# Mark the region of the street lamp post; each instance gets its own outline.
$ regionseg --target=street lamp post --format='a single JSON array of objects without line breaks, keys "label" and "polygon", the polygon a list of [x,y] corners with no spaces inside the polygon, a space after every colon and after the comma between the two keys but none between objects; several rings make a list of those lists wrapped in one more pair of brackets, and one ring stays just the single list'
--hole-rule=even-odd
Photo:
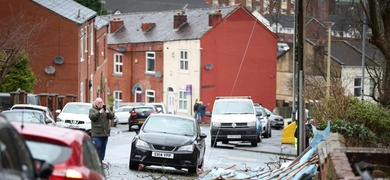
[{"label": "street lamp post", "polygon": [[329,97],[330,93],[330,74],[331,58],[331,29],[334,23],[332,22],[326,21],[328,22],[325,22],[326,27],[327,25],[328,31],[328,45],[327,62],[327,80],[326,85],[327,89],[326,93],[326,97]]}]

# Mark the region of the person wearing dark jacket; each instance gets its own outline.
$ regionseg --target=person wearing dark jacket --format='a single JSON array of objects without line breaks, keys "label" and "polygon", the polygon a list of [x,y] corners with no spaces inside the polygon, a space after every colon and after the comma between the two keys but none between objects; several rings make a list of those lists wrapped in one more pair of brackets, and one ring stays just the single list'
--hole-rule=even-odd
[{"label": "person wearing dark jacket", "polygon": [[91,121],[91,136],[94,142],[99,154],[100,160],[103,161],[105,156],[106,147],[108,140],[109,135],[110,137],[110,125],[109,121],[110,119],[114,120],[114,113],[108,110],[105,106],[102,99],[101,98],[97,98],[93,103],[93,107],[89,110],[89,117]]}]

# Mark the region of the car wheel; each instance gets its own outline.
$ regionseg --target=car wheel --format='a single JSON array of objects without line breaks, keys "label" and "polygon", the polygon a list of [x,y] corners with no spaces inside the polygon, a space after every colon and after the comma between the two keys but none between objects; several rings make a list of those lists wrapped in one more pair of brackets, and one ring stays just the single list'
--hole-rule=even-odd
[{"label": "car wheel", "polygon": [[194,167],[192,167],[188,168],[188,172],[191,174],[197,174],[197,165]]},{"label": "car wheel", "polygon": [[215,147],[217,142],[215,139],[211,139],[211,147]]},{"label": "car wheel", "polygon": [[263,133],[264,138],[269,138],[269,129],[267,129],[264,134]]},{"label": "car wheel", "polygon": [[269,133],[269,137],[272,137],[272,130],[270,129]]},{"label": "car wheel", "polygon": [[257,141],[258,142],[262,142],[262,134],[260,134],[259,136],[258,134]]},{"label": "car wheel", "polygon": [[130,132],[131,130],[131,124],[128,124],[128,128]]},{"label": "car wheel", "polygon": [[252,148],[253,147],[257,147],[257,143],[258,145],[257,140],[252,140],[251,143]]},{"label": "car wheel", "polygon": [[138,170],[139,163],[135,162],[134,162],[130,160],[129,163],[129,169],[132,170]]}]

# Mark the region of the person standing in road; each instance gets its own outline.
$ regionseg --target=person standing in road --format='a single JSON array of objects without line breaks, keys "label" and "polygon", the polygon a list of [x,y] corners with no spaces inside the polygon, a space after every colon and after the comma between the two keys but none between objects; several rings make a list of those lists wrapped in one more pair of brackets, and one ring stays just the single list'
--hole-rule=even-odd
[{"label": "person standing in road", "polygon": [[200,113],[199,108],[198,104],[199,106],[199,102],[198,99],[196,99],[193,107],[194,115],[194,117],[197,121],[200,117]]},{"label": "person standing in road", "polygon": [[104,101],[100,98],[95,98],[97,99],[93,102],[93,106],[89,111],[89,117],[91,121],[91,135],[99,154],[100,160],[103,162],[105,155],[108,138],[110,135],[110,125],[109,121],[110,119],[114,119],[114,113],[108,110],[103,102]]},{"label": "person standing in road", "polygon": [[209,104],[208,102],[206,105],[202,104],[200,104],[200,118],[199,123],[202,123],[203,122],[203,118],[205,115],[206,109]]}]

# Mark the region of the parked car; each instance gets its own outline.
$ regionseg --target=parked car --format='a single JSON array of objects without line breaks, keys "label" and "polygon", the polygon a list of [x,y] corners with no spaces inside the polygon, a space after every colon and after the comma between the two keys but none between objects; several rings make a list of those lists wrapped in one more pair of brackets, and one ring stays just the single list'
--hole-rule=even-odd
[{"label": "parked car", "polygon": [[55,122],[54,116],[53,115],[51,111],[48,107],[39,105],[27,104],[16,104],[11,107],[11,110],[18,109],[27,109],[38,110],[44,112],[46,114],[46,118],[51,120],[51,121]]},{"label": "parked car", "polygon": [[206,134],[202,133],[199,125],[195,119],[191,117],[169,114],[151,114],[146,120],[141,129],[136,125],[131,126],[137,135],[134,138],[132,142],[129,163],[129,169],[133,170],[138,169],[139,164],[142,164],[146,166],[154,165],[172,167],[179,169],[185,168],[192,174],[197,173],[198,168],[203,168],[204,156],[206,148],[205,143]]},{"label": "parked car", "polygon": [[282,116],[275,114],[268,109],[266,108],[264,108],[265,111],[271,123],[271,127],[276,129],[280,129],[284,128],[284,118]]},{"label": "parked car", "polygon": [[7,110],[0,112],[10,121],[16,121],[30,123],[34,123],[52,125],[56,125],[55,121],[47,117],[45,113],[41,111],[37,110],[27,109],[15,109],[13,110]]},{"label": "parked car", "polygon": [[82,131],[66,128],[51,126],[46,126],[39,124],[24,124],[23,127],[21,122],[12,122],[13,126],[22,134],[31,153],[34,158],[45,160],[47,162],[53,164],[54,168],[53,172],[49,178],[50,179],[88,179],[101,180],[105,179],[105,176],[102,164],[95,146],[89,135]]},{"label": "parked car", "polygon": [[153,103],[148,103],[154,105],[155,105],[157,109],[157,112],[160,113],[167,114],[167,110],[165,104],[162,102],[155,102]]},{"label": "parked car", "polygon": [[71,128],[85,131],[89,134],[91,134],[91,121],[89,118],[89,111],[91,107],[92,109],[92,104],[90,103],[78,102],[68,102],[63,108],[62,110],[55,110],[58,115],[56,119],[56,124],[57,122],[58,126]]},{"label": "parked car", "polygon": [[45,161],[38,159],[34,159],[29,150],[24,139],[18,132],[14,126],[7,120],[5,116],[0,115],[0,179],[46,179],[52,174],[53,170],[53,166]]},{"label": "parked car", "polygon": [[130,112],[130,115],[128,119],[129,131],[131,131],[131,127],[134,125],[139,125],[137,126],[141,127],[147,117],[151,114],[157,114],[157,110],[155,106],[150,104],[146,104],[142,105],[135,105]]},{"label": "parked car", "polygon": [[133,106],[124,106],[122,107],[121,107],[115,110],[115,117],[117,120],[119,124],[127,124],[130,116],[130,112],[133,108]]},{"label": "parked car", "polygon": [[258,104],[255,104],[255,109],[257,113],[257,117],[261,120],[262,126],[262,134],[264,138],[268,138],[272,136],[271,123],[270,119],[269,121],[269,116],[267,114],[263,106]]}]

